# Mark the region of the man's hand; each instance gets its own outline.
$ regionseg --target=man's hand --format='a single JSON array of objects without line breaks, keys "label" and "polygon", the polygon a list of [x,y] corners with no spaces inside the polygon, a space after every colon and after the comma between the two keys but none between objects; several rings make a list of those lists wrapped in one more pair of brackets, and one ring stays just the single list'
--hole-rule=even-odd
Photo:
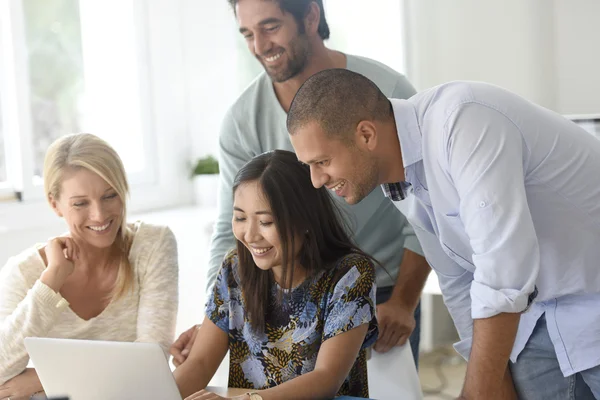
[{"label": "man's hand", "polygon": [[414,317],[414,311],[405,306],[400,302],[392,298],[384,303],[377,305],[377,319],[379,327],[379,337],[374,346],[374,350],[381,353],[385,353],[395,346],[405,344],[417,324]]},{"label": "man's hand", "polygon": [[173,357],[173,364],[177,367],[183,363],[187,358],[194,343],[197,333],[198,329],[200,325],[195,325],[190,328],[181,334],[177,340],[173,343],[170,349],[170,353]]},{"label": "man's hand", "polygon": [[5,399],[9,398],[12,400],[27,399],[34,394],[43,391],[43,388],[36,372],[35,369],[28,368],[17,376],[11,379],[0,386],[0,399]]},{"label": "man's hand", "polygon": [[396,345],[404,345],[416,326],[416,322],[414,318],[414,312],[418,305],[421,293],[431,269],[424,257],[408,249],[404,249],[404,253],[396,283],[391,296],[387,302],[377,305],[377,318],[379,326],[379,337],[373,348],[378,352],[386,352]]}]

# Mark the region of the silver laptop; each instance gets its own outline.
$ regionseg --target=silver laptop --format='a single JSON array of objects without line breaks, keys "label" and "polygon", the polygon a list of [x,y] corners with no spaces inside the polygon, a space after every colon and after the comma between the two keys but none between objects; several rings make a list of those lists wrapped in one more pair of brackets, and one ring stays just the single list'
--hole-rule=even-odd
[{"label": "silver laptop", "polygon": [[25,346],[48,398],[68,396],[69,400],[117,400],[132,399],[181,400],[180,394],[164,353],[158,344],[146,343],[136,343],[40,338],[25,338]]}]

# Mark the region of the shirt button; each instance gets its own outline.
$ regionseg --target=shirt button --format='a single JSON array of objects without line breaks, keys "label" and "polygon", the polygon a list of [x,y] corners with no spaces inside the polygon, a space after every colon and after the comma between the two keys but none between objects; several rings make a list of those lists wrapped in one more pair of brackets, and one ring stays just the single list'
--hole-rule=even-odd
[{"label": "shirt button", "polygon": [[482,200],[479,204],[480,209],[481,208],[484,208],[486,205],[487,204],[483,201]]},{"label": "shirt button", "polygon": [[418,187],[415,189],[416,193],[420,193],[421,192],[421,188],[419,187]]}]

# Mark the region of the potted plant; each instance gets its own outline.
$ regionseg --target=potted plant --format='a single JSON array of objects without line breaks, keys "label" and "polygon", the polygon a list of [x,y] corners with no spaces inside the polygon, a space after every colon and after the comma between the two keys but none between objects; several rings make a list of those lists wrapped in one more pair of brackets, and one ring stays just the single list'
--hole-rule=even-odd
[{"label": "potted plant", "polygon": [[218,182],[219,170],[218,161],[212,156],[206,156],[197,160],[192,169],[192,175],[195,199],[195,203],[200,206],[207,207],[216,207],[217,205]]}]

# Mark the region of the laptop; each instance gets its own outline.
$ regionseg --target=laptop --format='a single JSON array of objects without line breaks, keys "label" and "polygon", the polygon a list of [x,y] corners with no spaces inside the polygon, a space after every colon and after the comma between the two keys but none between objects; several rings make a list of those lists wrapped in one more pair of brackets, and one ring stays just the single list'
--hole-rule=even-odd
[{"label": "laptop", "polygon": [[23,341],[48,398],[67,398],[71,400],[114,400],[135,399],[178,400],[182,399],[163,350],[156,343],[135,343],[45,338],[36,338],[28,337]]}]

